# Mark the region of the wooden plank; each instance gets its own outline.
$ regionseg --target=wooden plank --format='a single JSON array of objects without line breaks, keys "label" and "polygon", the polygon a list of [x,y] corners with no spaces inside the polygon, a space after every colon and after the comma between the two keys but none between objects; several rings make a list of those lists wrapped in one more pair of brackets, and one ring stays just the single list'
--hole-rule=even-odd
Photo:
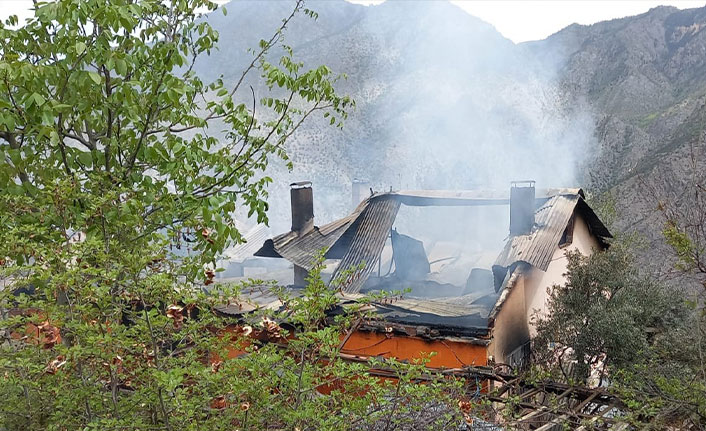
[{"label": "wooden plank", "polygon": [[[593,424],[594,424],[598,421],[599,417],[595,417],[590,420],[588,425],[592,426],[591,427],[590,429],[593,429]],[[590,428],[586,425],[582,425],[575,430],[578,431],[588,431],[589,429]]]},{"label": "wooden plank", "polygon": [[[518,421],[518,423],[521,424],[544,414],[553,412],[549,406],[544,405],[537,409],[533,412],[531,412],[522,417]],[[574,388],[569,388],[563,392],[559,395],[557,397],[554,401],[560,401],[565,397],[570,395],[573,389]],[[564,413],[561,417],[568,418],[569,414]]]},{"label": "wooden plank", "polygon": [[531,389],[525,393],[519,394],[521,399],[524,400],[526,400],[538,393],[541,392],[541,389],[537,388],[533,388],[535,389]]},{"label": "wooden plank", "polygon": [[545,413],[549,413],[550,411],[548,406],[542,406],[541,408],[534,410],[518,419],[516,423],[522,424],[522,423],[534,418]]},{"label": "wooden plank", "polygon": [[599,395],[598,391],[593,393],[589,397],[585,399],[579,404],[573,408],[573,410],[580,413],[583,408]]},{"label": "wooden plank", "polygon": [[[592,417],[590,420],[589,425],[595,424],[599,420],[603,420],[601,421],[615,423],[615,420],[611,418],[605,418],[604,416],[608,413],[612,411],[615,407],[614,405],[607,405],[605,409],[597,415]],[[593,427],[590,428],[585,425],[583,425],[575,431],[586,431],[590,429],[593,429]]]},{"label": "wooden plank", "polygon": [[551,430],[554,426],[561,425],[563,420],[564,421],[566,420],[570,417],[567,413],[556,418],[544,425],[543,425],[535,430],[536,431],[547,431]]},{"label": "wooden plank", "polygon": [[558,395],[556,399],[557,401],[569,395],[573,392],[574,388],[572,387],[570,387],[567,389],[559,395]]},{"label": "wooden plank", "polygon": [[[564,410],[560,410],[555,413],[567,414],[566,415],[575,417],[581,419],[592,419],[596,417],[595,415],[591,415],[580,413]],[[528,409],[535,410],[540,409],[545,406],[520,401],[519,403],[515,403],[516,406],[524,409]],[[486,396],[484,397],[490,401],[505,404],[509,401],[505,398],[503,398],[492,396]],[[606,418],[601,416],[601,419],[605,422],[616,422],[611,418]],[[612,406],[602,414],[612,409],[616,406]]]},{"label": "wooden plank", "polygon": [[509,390],[515,387],[515,385],[519,380],[519,378],[514,378],[516,379],[511,380],[503,385],[500,389],[496,394],[496,396],[501,397]]}]

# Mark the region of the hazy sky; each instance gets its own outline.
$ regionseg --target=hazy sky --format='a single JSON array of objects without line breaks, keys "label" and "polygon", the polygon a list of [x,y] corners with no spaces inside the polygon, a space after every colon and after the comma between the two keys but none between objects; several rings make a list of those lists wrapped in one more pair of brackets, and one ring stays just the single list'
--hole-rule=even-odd
[{"label": "hazy sky", "polygon": [[706,1],[680,0],[613,0],[591,1],[581,0],[561,1],[555,0],[531,1],[509,0],[484,1],[466,0],[454,0],[453,3],[459,6],[471,14],[491,24],[506,37],[516,42],[543,39],[552,34],[573,23],[588,24],[628,16],[641,14],[656,6],[665,5],[675,6],[680,9],[699,7],[706,5]]},{"label": "hazy sky", "polygon": [[[516,42],[542,39],[573,23],[586,24],[643,13],[659,5],[671,5],[681,9],[705,6],[706,0],[603,0],[599,1],[573,0],[569,1],[549,0],[534,1],[522,0],[452,0],[452,2],[473,15],[478,17],[491,24],[506,37]],[[30,14],[31,0],[0,0],[0,18],[4,19],[11,14],[17,14],[21,21]],[[380,3],[380,0],[348,0],[357,3],[369,4]],[[222,0],[217,0],[218,3],[226,3]],[[272,1],[286,1],[284,0],[268,0]]]}]

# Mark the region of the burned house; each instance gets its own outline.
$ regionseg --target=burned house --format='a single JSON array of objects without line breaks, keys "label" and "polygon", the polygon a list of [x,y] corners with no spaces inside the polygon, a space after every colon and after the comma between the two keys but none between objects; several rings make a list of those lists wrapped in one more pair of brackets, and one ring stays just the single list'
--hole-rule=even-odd
[{"label": "burned house", "polygon": [[[545,311],[548,289],[563,282],[567,261],[564,255],[566,250],[577,250],[587,255],[607,246],[605,240],[612,236],[587,203],[581,189],[536,190],[533,181],[513,183],[508,194],[477,191],[406,191],[374,193],[364,198],[350,215],[319,227],[314,224],[313,191],[310,183],[296,183],[291,186],[292,226],[290,231],[267,240],[254,256],[285,259],[293,264],[293,292],[301,288],[320,251],[325,248],[330,280],[340,280],[342,302],[355,300],[365,293],[405,291],[401,294],[371,304],[375,317],[361,323],[345,341],[342,352],[350,357],[391,356],[404,360],[417,358],[424,353],[437,352],[428,365],[432,367],[456,368],[501,363],[517,366],[527,359],[533,330],[532,316]],[[277,299],[260,291],[251,298],[259,307],[277,307]]]}]

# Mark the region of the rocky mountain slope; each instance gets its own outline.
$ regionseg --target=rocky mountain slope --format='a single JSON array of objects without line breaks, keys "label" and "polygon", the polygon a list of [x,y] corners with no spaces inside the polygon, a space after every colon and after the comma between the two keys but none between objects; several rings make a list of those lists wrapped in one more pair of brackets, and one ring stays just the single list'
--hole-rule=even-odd
[{"label": "rocky mountain slope", "polygon": [[[611,191],[619,210],[618,228],[626,230],[637,229],[648,241],[648,256],[657,256],[664,245],[661,236],[661,221],[655,211],[657,200],[669,194],[679,196],[684,185],[694,173],[704,172],[706,165],[706,18],[706,8],[679,10],[669,7],[658,7],[642,15],[584,26],[572,25],[543,41],[527,44],[531,51],[540,56],[559,56],[562,62],[560,73],[561,86],[575,103],[589,106],[594,120],[596,145],[591,151],[591,163],[584,167],[585,184],[597,191]],[[686,198],[682,204],[690,205]]]},{"label": "rocky mountain slope", "polygon": [[[686,166],[694,149],[698,163],[704,163],[704,127],[706,123],[706,8],[685,10],[659,6],[642,15],[584,26],[572,25],[542,41],[514,45],[492,27],[444,1],[406,2],[391,0],[370,8],[335,0],[307,3],[320,14],[316,23],[303,16],[295,19],[285,37],[297,57],[308,65],[325,64],[349,77],[340,83],[340,90],[354,97],[358,105],[342,131],[327,127],[323,120],[311,120],[288,147],[296,168],[291,174],[278,164],[272,167],[277,182],[272,191],[272,215],[275,228],[286,228],[288,216],[287,184],[292,180],[310,179],[314,182],[317,220],[324,223],[349,211],[351,182],[355,178],[368,178],[375,189],[402,188],[434,188],[507,187],[510,180],[533,178],[540,187],[579,185],[599,193],[612,191],[619,210],[618,228],[638,228],[652,241],[659,242],[659,222],[654,215],[655,202],[646,191],[653,185],[676,187],[686,179]],[[237,1],[229,4],[227,17],[216,13],[208,18],[221,33],[221,50],[196,67],[205,76],[234,80],[249,58],[246,50],[271,32],[292,6],[286,1]]]}]

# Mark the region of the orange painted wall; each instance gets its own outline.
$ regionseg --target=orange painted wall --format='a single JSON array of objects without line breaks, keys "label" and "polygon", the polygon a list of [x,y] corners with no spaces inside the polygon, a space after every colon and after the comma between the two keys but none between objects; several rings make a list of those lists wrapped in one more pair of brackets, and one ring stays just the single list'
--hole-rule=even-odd
[{"label": "orange painted wall", "polygon": [[[250,330],[245,331],[242,325],[230,325],[222,329],[221,335],[231,337],[232,344],[227,347],[227,359],[234,359],[246,353],[246,349],[251,345],[250,339],[253,339],[261,341],[272,341],[282,343],[286,343],[286,339],[269,337],[265,331],[248,329]],[[210,361],[218,360],[220,358],[213,356]],[[290,334],[289,338],[293,338],[294,334]]]},{"label": "orange painted wall", "polygon": [[[434,368],[459,368],[465,366],[487,366],[487,347],[480,345],[457,341],[445,340],[429,340],[417,337],[366,331],[355,331],[348,339],[342,349],[342,354],[354,355],[362,358],[372,356],[394,357],[399,360],[406,360],[421,359],[425,353],[437,352],[426,366]],[[234,346],[228,349],[228,359],[236,358],[244,353],[244,348],[250,343],[244,343],[240,350]],[[234,335],[240,333],[240,327],[234,326],[224,330]],[[250,337],[258,338],[259,333],[252,333]]]},{"label": "orange painted wall", "polygon": [[376,356],[393,357],[399,360],[409,360],[421,358],[423,353],[437,352],[426,366],[436,368],[457,368],[470,365],[481,366],[487,365],[487,355],[486,346],[447,340],[427,340],[422,338],[391,334],[385,334],[374,332],[355,331],[343,346],[342,353],[364,357],[369,356]]},{"label": "orange painted wall", "polygon": [[[429,340],[409,336],[362,331],[355,331],[348,339],[342,349],[341,353],[360,357],[362,359],[373,356],[393,357],[398,360],[406,360],[421,359],[425,353],[437,352],[426,366],[432,368],[458,368],[471,365],[480,366],[487,366],[487,347],[485,346],[450,340]],[[249,343],[245,342],[239,349],[234,346],[228,348],[227,359],[233,359],[245,353],[244,349]],[[238,325],[226,327],[225,332],[234,335],[242,334],[242,329]],[[323,385],[316,390],[324,394],[328,394],[339,385]],[[259,338],[260,333],[253,332],[249,337]],[[210,362],[217,362],[219,358],[211,357]],[[380,377],[381,380],[394,379],[394,377]],[[487,382],[483,386],[483,390],[487,390]]]}]

